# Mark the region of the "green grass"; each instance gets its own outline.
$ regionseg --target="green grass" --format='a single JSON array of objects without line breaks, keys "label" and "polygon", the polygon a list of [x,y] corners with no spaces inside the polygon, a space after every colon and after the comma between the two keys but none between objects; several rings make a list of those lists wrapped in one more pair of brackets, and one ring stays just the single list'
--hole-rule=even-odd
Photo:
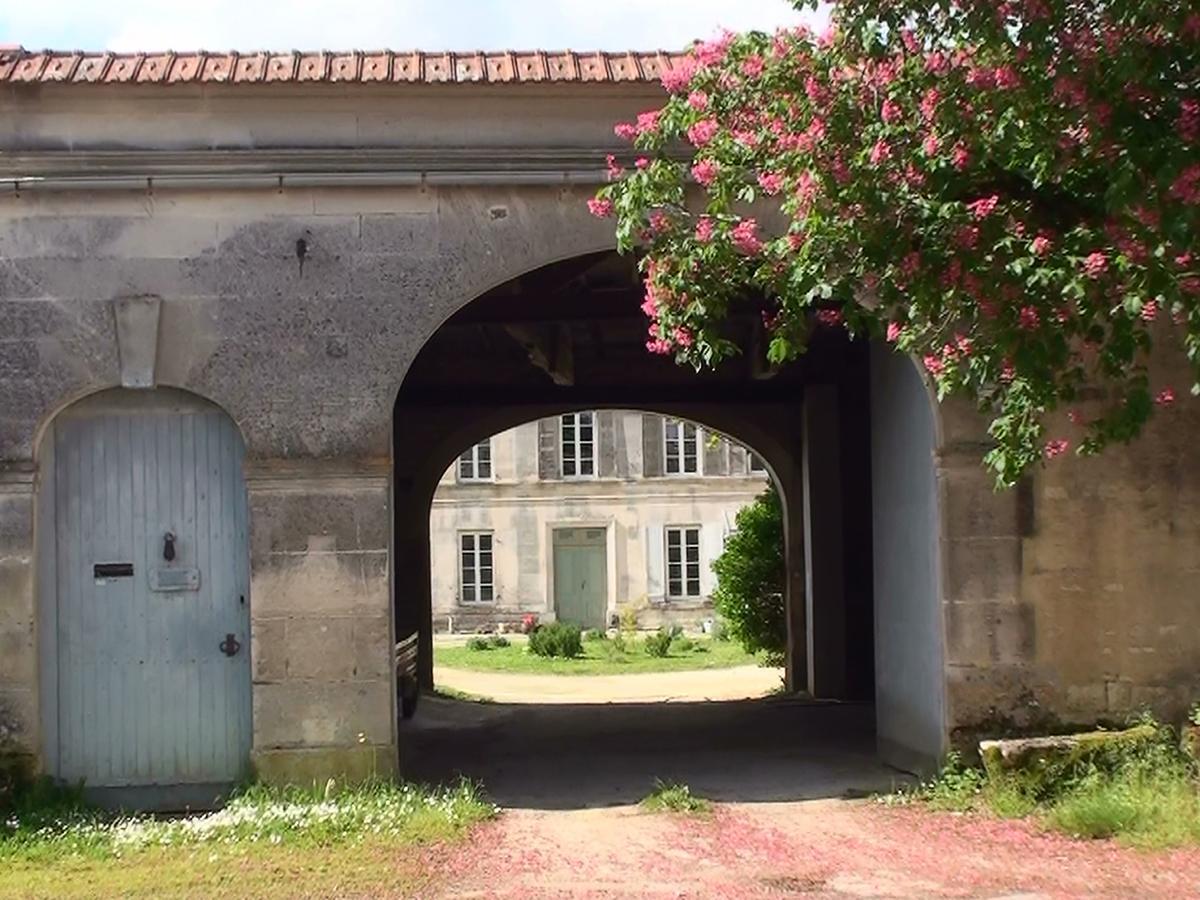
[{"label": "green grass", "polygon": [[657,781],[651,793],[641,801],[640,806],[650,812],[668,812],[693,815],[706,815],[711,813],[712,805],[709,800],[693,795],[688,785],[675,782],[667,782]]},{"label": "green grass", "polygon": [[665,657],[655,657],[646,652],[643,638],[626,639],[622,643],[611,639],[583,641],[583,656],[572,659],[539,657],[528,652],[524,642],[513,641],[512,646],[481,651],[459,646],[435,646],[434,655],[435,665],[478,671],[537,674],[596,675],[712,669],[758,664],[758,658],[745,652],[736,642],[704,639],[689,639],[691,649],[680,649],[678,639]]},{"label": "green grass", "polygon": [[222,810],[189,816],[169,817],[118,814],[90,808],[81,802],[77,793],[43,786],[29,792],[0,817],[0,891],[13,886],[7,875],[13,870],[35,871],[42,866],[133,859],[146,852],[241,851],[342,846],[369,843],[404,847],[457,839],[476,823],[498,812],[468,780],[451,787],[431,788],[385,782],[338,791],[333,781],[322,790],[252,786],[233,797]]},{"label": "green grass", "polygon": [[1048,778],[1045,772],[1008,772],[993,776],[978,768],[964,765],[957,754],[951,754],[938,776],[914,790],[909,789],[882,799],[886,802],[922,802],[933,808],[964,812],[984,812],[1005,818],[1034,817],[1049,828],[1077,838],[1114,838],[1125,844],[1148,849],[1200,845],[1200,765],[1180,750],[1174,731],[1161,727],[1153,740],[1063,767]]}]

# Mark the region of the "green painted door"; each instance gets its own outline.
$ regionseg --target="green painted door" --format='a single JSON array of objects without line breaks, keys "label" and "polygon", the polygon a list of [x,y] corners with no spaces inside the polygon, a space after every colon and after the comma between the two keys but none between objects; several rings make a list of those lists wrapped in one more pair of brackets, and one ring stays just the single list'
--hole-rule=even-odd
[{"label": "green painted door", "polygon": [[579,528],[575,529],[559,529],[554,532],[554,583],[556,615],[559,620],[578,625],[586,629],[606,627],[607,588],[606,579],[606,551],[605,530],[601,528]]}]

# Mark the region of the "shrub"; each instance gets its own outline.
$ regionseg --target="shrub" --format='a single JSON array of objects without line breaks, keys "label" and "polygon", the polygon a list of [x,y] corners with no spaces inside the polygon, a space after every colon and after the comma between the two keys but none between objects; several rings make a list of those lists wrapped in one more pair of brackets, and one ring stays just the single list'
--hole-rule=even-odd
[{"label": "shrub", "polygon": [[618,619],[620,632],[631,634],[638,630],[638,609],[632,604],[626,604],[620,609]]},{"label": "shrub", "polygon": [[529,635],[529,650],[536,655],[546,657],[577,658],[583,654],[581,629],[577,626],[561,622],[554,622],[540,627]]},{"label": "shrub", "polygon": [[714,605],[729,633],[749,653],[765,652],[772,662],[783,659],[788,644],[784,596],[785,570],[782,506],[777,491],[771,486],[737,514],[734,531],[726,540],[724,550],[711,565],[718,581],[713,596]]},{"label": "shrub", "polygon": [[625,638],[622,634],[619,633],[612,638],[610,643],[613,649],[619,653],[624,654],[628,650]]},{"label": "shrub", "polygon": [[590,642],[602,641],[607,640],[607,633],[601,629],[590,629],[584,633],[583,640]]},{"label": "shrub", "polygon": [[697,649],[697,645],[695,641],[685,636],[680,636],[675,638],[672,644],[673,649],[680,653],[690,653]]},{"label": "shrub", "polygon": [[490,642],[492,647],[496,649],[506,648],[512,645],[509,639],[501,635],[496,635],[491,638]]},{"label": "shrub", "polygon": [[538,628],[538,617],[534,614],[528,613],[522,616],[521,629],[524,634],[530,634]]},{"label": "shrub", "polygon": [[671,633],[666,629],[660,629],[659,631],[646,637],[644,643],[646,651],[650,656],[662,658],[667,656],[670,650],[672,639]]},{"label": "shrub", "polygon": [[493,649],[492,642],[488,637],[482,636],[477,636],[469,639],[466,644],[466,648],[471,651],[488,651]]}]

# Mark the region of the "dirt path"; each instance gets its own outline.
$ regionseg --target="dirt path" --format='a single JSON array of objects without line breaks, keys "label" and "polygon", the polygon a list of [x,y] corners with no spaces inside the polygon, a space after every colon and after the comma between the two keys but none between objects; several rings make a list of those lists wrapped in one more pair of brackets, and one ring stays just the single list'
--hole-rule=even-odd
[{"label": "dirt path", "polygon": [[506,703],[581,703],[733,700],[760,697],[779,687],[783,670],[751,666],[676,672],[570,676],[517,674],[471,671],[438,666],[435,672],[435,685]]},{"label": "dirt path", "polygon": [[1039,900],[1043,898],[1180,898],[1197,896],[1200,850],[1151,854],[1130,850],[1109,842],[1078,842],[1040,831],[1036,825],[938,813],[914,808],[888,808],[864,801],[815,801],[806,803],[730,804],[706,819],[643,813],[632,807],[562,811],[513,810],[479,830],[468,845],[438,860],[438,883],[428,896],[522,898],[662,897],[729,898],[784,897],[827,898],[913,898],[946,897]]}]

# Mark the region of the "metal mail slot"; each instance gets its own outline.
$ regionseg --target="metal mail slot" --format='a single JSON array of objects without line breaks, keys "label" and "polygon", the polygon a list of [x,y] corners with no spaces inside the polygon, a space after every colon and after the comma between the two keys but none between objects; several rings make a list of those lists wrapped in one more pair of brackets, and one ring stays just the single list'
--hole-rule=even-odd
[{"label": "metal mail slot", "polygon": [[132,577],[134,572],[132,563],[96,563],[93,568],[94,578],[99,579],[128,577]]},{"label": "metal mail slot", "polygon": [[200,571],[195,568],[155,568],[150,570],[149,581],[151,590],[161,592],[196,591],[200,586]]}]

